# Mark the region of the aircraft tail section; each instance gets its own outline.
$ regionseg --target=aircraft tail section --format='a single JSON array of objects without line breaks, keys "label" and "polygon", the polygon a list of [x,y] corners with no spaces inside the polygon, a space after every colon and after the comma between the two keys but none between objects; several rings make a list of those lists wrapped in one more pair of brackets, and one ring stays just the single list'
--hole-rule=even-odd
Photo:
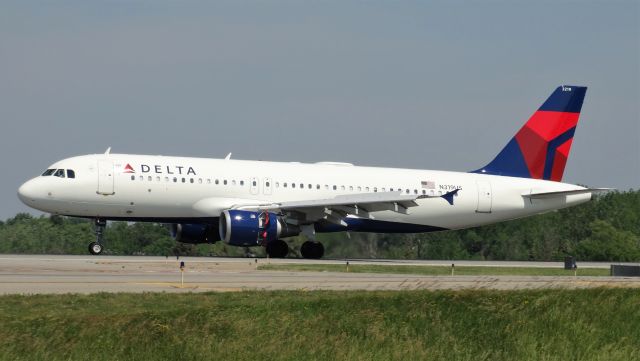
[{"label": "aircraft tail section", "polygon": [[578,86],[559,86],[533,115],[494,159],[489,164],[472,172],[477,173],[530,178],[557,181],[561,181],[570,150],[574,134],[587,88]]}]

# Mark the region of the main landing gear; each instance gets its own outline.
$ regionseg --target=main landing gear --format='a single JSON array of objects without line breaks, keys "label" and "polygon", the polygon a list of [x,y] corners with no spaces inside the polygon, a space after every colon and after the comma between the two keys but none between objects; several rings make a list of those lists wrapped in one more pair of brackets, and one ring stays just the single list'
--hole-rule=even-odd
[{"label": "main landing gear", "polygon": [[324,254],[324,247],[322,243],[313,241],[307,241],[302,244],[300,251],[303,258],[308,259],[321,259]]},{"label": "main landing gear", "polygon": [[106,220],[100,219],[96,219],[94,225],[96,237],[96,242],[91,242],[88,247],[89,252],[93,255],[98,255],[102,253],[104,248],[103,245],[103,234],[106,227]]},{"label": "main landing gear", "polygon": [[266,247],[266,252],[270,258],[285,258],[289,251],[288,245],[285,241],[281,240],[275,240],[267,243]]}]

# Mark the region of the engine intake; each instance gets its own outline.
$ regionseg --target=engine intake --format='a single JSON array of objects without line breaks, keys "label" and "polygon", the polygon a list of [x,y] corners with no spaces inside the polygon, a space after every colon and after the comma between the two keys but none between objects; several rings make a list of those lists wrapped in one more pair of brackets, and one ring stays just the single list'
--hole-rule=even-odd
[{"label": "engine intake", "polygon": [[230,245],[239,246],[248,246],[265,245],[282,237],[287,237],[299,234],[300,230],[296,227],[287,224],[283,218],[272,212],[258,212],[238,210],[226,210],[221,213],[219,229],[220,233],[220,238]]}]

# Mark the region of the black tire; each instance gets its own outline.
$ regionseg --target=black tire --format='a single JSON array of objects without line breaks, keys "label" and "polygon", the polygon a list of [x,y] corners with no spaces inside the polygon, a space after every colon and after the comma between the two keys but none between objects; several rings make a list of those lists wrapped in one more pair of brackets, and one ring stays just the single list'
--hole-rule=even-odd
[{"label": "black tire", "polygon": [[322,243],[318,242],[305,241],[301,247],[300,251],[303,258],[308,259],[321,259],[324,254],[324,247]]},{"label": "black tire", "polygon": [[103,246],[100,244],[96,242],[92,242],[91,244],[90,242],[88,249],[90,254],[94,255],[98,255],[102,253],[103,249]]},{"label": "black tire", "polygon": [[285,241],[281,240],[274,240],[276,241],[269,242],[266,247],[266,253],[272,258],[284,258],[288,255],[289,249],[288,245]]}]

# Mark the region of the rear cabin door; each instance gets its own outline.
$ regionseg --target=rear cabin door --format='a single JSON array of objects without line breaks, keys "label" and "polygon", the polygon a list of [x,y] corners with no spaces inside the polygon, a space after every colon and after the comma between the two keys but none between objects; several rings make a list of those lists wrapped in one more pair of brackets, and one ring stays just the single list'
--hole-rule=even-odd
[{"label": "rear cabin door", "polygon": [[104,160],[98,160],[98,186],[97,193],[105,195],[114,195],[114,166],[112,162]]},{"label": "rear cabin door", "polygon": [[492,194],[491,183],[486,180],[477,180],[478,199],[476,212],[481,213],[491,213],[492,205]]}]

